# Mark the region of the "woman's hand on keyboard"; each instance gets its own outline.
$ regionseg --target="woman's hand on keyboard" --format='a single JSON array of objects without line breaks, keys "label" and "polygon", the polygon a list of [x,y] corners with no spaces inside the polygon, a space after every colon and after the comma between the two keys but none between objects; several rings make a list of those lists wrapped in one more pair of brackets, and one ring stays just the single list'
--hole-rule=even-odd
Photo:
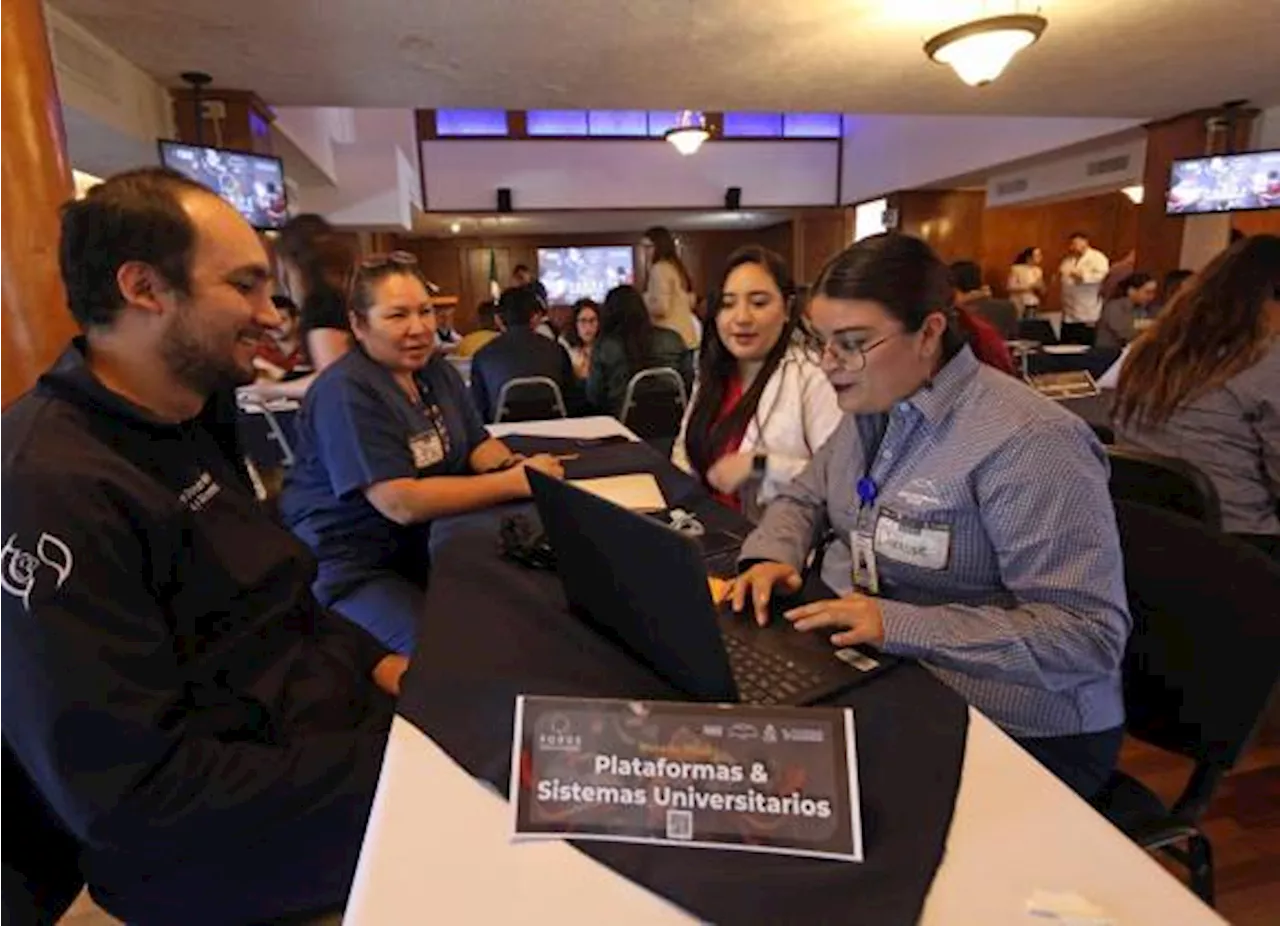
[{"label": "woman's hand on keyboard", "polygon": [[801,576],[792,566],[775,562],[763,562],[755,564],[735,579],[732,592],[732,606],[735,613],[741,613],[749,598],[753,606],[757,623],[764,627],[769,621],[769,605],[774,589],[780,586],[785,594],[793,594],[799,591],[803,583]]}]

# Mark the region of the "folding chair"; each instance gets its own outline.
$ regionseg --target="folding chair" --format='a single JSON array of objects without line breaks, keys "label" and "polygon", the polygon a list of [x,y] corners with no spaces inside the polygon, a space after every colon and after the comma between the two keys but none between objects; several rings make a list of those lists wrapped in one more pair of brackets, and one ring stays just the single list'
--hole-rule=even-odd
[{"label": "folding chair", "polygon": [[498,395],[494,423],[506,421],[526,421],[568,417],[564,400],[559,386],[553,379],[543,376],[513,378],[502,385]]}]

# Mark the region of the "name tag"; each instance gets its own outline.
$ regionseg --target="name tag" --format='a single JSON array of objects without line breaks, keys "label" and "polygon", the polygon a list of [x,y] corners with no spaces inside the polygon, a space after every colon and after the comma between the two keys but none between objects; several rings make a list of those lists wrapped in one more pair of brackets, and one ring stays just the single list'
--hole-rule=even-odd
[{"label": "name tag", "polygon": [[948,526],[901,519],[891,513],[882,513],[876,523],[874,543],[875,552],[889,560],[933,571],[941,571],[947,568],[950,550],[951,530]]},{"label": "name tag", "polygon": [[414,467],[418,469],[427,469],[440,463],[445,458],[445,448],[438,432],[432,430],[411,437],[409,441],[409,448],[412,455]]}]

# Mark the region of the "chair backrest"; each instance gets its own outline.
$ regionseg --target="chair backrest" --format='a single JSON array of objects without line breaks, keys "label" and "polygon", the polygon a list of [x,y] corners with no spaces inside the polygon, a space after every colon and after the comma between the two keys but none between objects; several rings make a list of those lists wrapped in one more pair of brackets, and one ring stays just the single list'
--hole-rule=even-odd
[{"label": "chair backrest", "polygon": [[525,421],[567,417],[567,411],[559,385],[552,378],[542,376],[514,378],[504,383],[499,392],[494,423],[506,421]]},{"label": "chair backrest", "polygon": [[1191,519],[1137,503],[1120,500],[1116,505],[1133,629],[1124,660],[1123,679],[1127,731],[1138,738],[1224,771],[1236,761],[1261,717],[1280,672],[1280,564],[1236,538],[1209,529]]},{"label": "chair backrest", "polygon": [[678,436],[687,400],[683,379],[677,371],[666,367],[655,367],[638,372],[628,382],[620,412],[620,421],[645,441]]},{"label": "chair backrest", "polygon": [[1219,500],[1215,486],[1201,470],[1188,461],[1129,449],[1109,446],[1107,450],[1111,468],[1110,491],[1113,499],[1135,502],[1166,510],[1192,518],[1212,529],[1219,529],[1221,524]]},{"label": "chair backrest", "polygon": [[1031,318],[1019,321],[1017,332],[1018,339],[1038,342],[1042,344],[1058,344],[1058,338],[1050,322],[1045,319]]},{"label": "chair backrest", "polygon": [[3,745],[3,805],[7,813],[5,826],[11,836],[3,842],[3,881],[0,892],[5,924],[53,924],[67,911],[84,885],[78,866],[79,849],[75,840],[60,824],[5,741]]}]

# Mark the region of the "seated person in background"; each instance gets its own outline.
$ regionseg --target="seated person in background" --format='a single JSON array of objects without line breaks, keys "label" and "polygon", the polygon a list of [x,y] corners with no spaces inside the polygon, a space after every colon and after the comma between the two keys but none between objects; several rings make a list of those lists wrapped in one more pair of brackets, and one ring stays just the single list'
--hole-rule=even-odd
[{"label": "seated person in background", "polygon": [[1258,235],[1240,241],[1217,256],[1180,290],[1151,327],[1132,345],[1121,369],[1113,415],[1119,444],[1186,460],[1202,470],[1215,485],[1221,505],[1222,530],[1242,536],[1274,554],[1280,554],[1280,337],[1280,236]]},{"label": "seated person in background", "polygon": [[582,396],[568,353],[552,338],[535,333],[534,327],[544,313],[541,302],[530,287],[505,290],[498,303],[498,323],[503,332],[474,355],[471,371],[471,393],[484,422],[494,422],[498,412],[498,400],[503,386],[514,379],[528,377],[547,377],[558,385],[568,413],[573,416],[582,410]]},{"label": "seated person in background", "polygon": [[257,379],[278,382],[311,372],[299,334],[299,310],[291,298],[281,295],[274,295],[270,298],[281,318],[280,324],[270,330],[259,346],[254,361]]},{"label": "seated person in background", "polygon": [[324,610],[308,591],[315,564],[305,548],[264,514],[211,427],[215,395],[253,378],[253,354],[280,317],[271,302],[271,267],[257,235],[235,210],[208,189],[168,170],[149,168],[112,177],[63,209],[60,262],[71,311],[84,330],[52,369],[4,414],[3,728],[5,743],[80,848],[80,868],[96,901],[115,917],[137,924],[217,924],[259,922],[343,904],[349,888],[406,659],[391,655],[366,633]]},{"label": "seated person in background", "polygon": [[1120,547],[1102,448],[1086,422],[1009,377],[979,364],[953,321],[947,269],[923,241],[900,234],[866,237],[831,260],[812,287],[811,315],[822,359],[846,418],[803,473],[782,489],[744,545],[732,599],[735,609],[750,608],[763,624],[774,588],[796,592],[818,526],[827,521],[837,535],[824,560],[823,579],[843,597],[795,608],[785,614],[798,630],[829,633],[834,646],[869,644],[919,661],[1004,729],[1076,791],[1088,796],[1105,784],[1119,751],[1124,717],[1120,665],[1130,628]]},{"label": "seated person in background", "polygon": [[1106,349],[1119,349],[1133,340],[1136,332],[1135,323],[1139,317],[1145,318],[1148,307],[1152,304],[1157,294],[1157,283],[1148,273],[1137,272],[1131,274],[1118,285],[1119,296],[1108,300],[1103,307],[1096,332],[1095,347]]},{"label": "seated person in background", "polygon": [[356,255],[351,243],[318,214],[302,214],[286,223],[275,242],[275,249],[290,295],[300,306],[299,333],[311,371],[309,375],[280,382],[260,381],[242,390],[245,395],[260,402],[281,397],[300,400],[318,372],[337,360],[351,347],[351,337],[347,320],[345,289]]},{"label": "seated person in background", "polygon": [[677,466],[700,477],[717,499],[757,520],[760,512],[805,466],[839,424],[842,416],[832,386],[805,348],[794,282],[782,257],[761,247],[746,247],[730,255],[716,290],[717,310],[706,328],[700,353],[697,383],[671,456]]},{"label": "seated person in background", "polygon": [[580,380],[586,380],[590,371],[593,348],[598,336],[600,324],[600,312],[598,304],[589,298],[582,298],[574,305],[571,319],[564,333],[559,340],[570,356],[575,376]]},{"label": "seated person in background", "polygon": [[1152,317],[1159,315],[1163,308],[1170,303],[1188,280],[1194,276],[1193,271],[1181,268],[1167,272],[1163,278],[1160,295],[1157,303],[1151,307],[1150,313]]},{"label": "seated person in background", "polygon": [[990,288],[983,283],[980,265],[971,261],[959,261],[950,264],[950,277],[955,305],[968,310],[984,319],[994,327],[1004,340],[1015,340],[1018,335],[1019,310],[1011,300],[995,298],[991,295]]},{"label": "seated person in background", "polygon": [[1011,351],[1004,338],[987,320],[963,307],[956,306],[954,310],[958,328],[965,337],[975,357],[981,362],[1011,376],[1018,376]]},{"label": "seated person in background", "polygon": [[422,616],[428,564],[427,535],[431,519],[483,508],[529,495],[525,465],[559,477],[563,472],[553,457],[520,458],[486,432],[474,410],[458,373],[434,352],[436,322],[426,287],[416,262],[393,261],[391,257],[363,261],[352,287],[352,327],[358,346],[319,377],[307,395],[298,422],[297,464],[288,473],[280,507],[285,521],[320,559],[314,591],[320,601],[377,637],[387,647],[402,654],[412,651],[416,621]]},{"label": "seated person in background", "polygon": [[643,297],[633,286],[621,285],[608,292],[601,314],[601,332],[595,347],[592,364],[586,387],[587,401],[602,413],[618,417],[621,413],[627,386],[633,376],[644,369],[663,367],[677,370],[688,388],[693,376],[691,356],[681,336],[669,328],[659,327],[652,322]]},{"label": "seated person in background", "polygon": [[454,352],[462,340],[462,336],[454,327],[454,318],[456,311],[456,302],[435,305],[434,310],[436,325],[436,350],[442,354],[450,354]]},{"label": "seated person in background", "polygon": [[464,359],[473,357],[480,349],[499,336],[496,316],[497,304],[491,300],[479,304],[477,308],[477,318],[478,328],[461,337],[452,354],[455,358]]}]

